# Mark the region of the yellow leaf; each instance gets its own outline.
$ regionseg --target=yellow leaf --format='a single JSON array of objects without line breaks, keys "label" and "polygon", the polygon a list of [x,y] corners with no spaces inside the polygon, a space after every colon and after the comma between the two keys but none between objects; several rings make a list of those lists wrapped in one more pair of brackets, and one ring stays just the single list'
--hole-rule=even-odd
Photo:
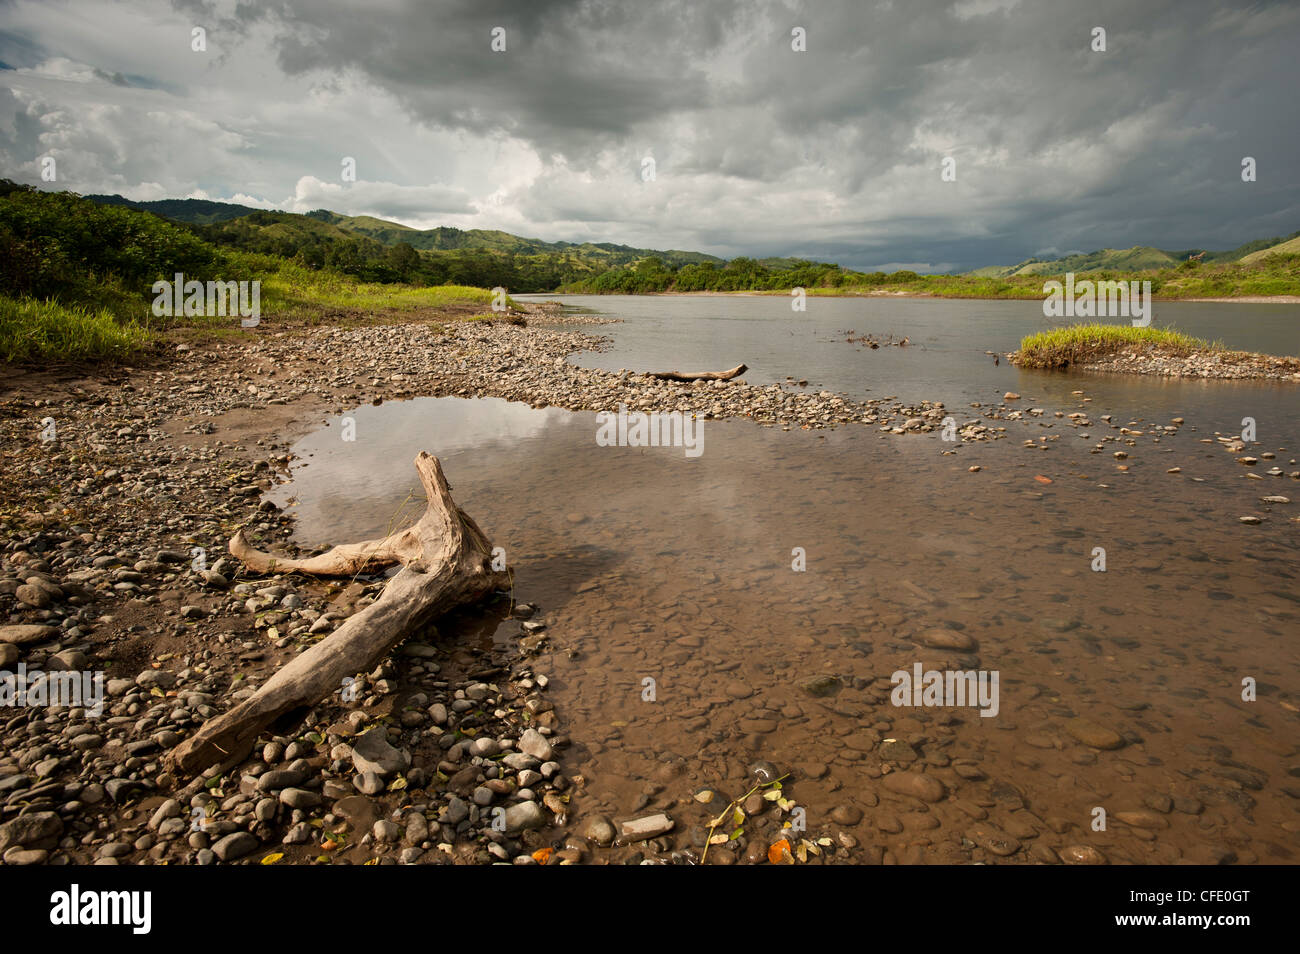
[{"label": "yellow leaf", "polygon": [[284,853],[270,853],[262,859],[260,863],[263,865],[273,865],[280,861],[284,857]]}]

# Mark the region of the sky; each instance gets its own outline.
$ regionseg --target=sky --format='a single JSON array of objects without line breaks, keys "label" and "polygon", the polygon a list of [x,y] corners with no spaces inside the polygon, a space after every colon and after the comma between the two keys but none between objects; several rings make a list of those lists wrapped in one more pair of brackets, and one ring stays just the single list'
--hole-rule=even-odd
[{"label": "sky", "polygon": [[[222,2],[135,0],[0,0],[0,176],[46,188],[148,199],[198,197],[300,212],[321,208],[415,225],[497,229],[550,241],[596,241],[733,256],[801,256],[868,270],[958,271],[1104,247],[1223,248],[1300,229],[1300,2],[1216,3],[1197,0],[933,0],[776,2],[772,0],[524,0],[254,0]],[[1245,158],[1254,159],[1255,181],[1242,181]],[[55,181],[41,179],[51,157]]]}]

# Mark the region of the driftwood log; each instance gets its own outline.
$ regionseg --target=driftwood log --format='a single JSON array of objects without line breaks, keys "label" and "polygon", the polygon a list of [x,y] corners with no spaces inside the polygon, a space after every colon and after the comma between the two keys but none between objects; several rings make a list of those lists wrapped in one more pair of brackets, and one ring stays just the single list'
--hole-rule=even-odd
[{"label": "driftwood log", "polygon": [[382,539],[334,547],[329,552],[303,560],[280,559],[252,549],[240,530],[230,542],[230,552],[256,571],[349,576],[400,563],[404,567],[388,581],[378,600],[347,620],[339,629],[283,666],[254,694],[226,712],[212,718],[166,756],[167,768],[179,775],[194,775],[215,764],[229,766],[243,759],[266,728],[284,732],[296,727],[314,704],[342,688],[344,677],[371,670],[393,647],[433,619],[458,606],[471,603],[509,585],[509,573],[492,569],[491,545],[474,521],[455,505],[438,459],[421,451],[414,462],[428,498],[427,510],[414,525]]},{"label": "driftwood log", "polygon": [[689,382],[697,380],[730,380],[744,373],[749,368],[744,363],[730,370],[718,372],[706,372],[684,373],[675,371],[659,372],[649,372],[649,376],[657,379]]}]

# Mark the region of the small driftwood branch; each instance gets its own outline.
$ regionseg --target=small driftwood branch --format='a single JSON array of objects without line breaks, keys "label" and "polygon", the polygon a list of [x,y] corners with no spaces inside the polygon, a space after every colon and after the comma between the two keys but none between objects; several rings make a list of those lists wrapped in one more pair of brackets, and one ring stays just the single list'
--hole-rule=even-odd
[{"label": "small driftwood branch", "polygon": [[744,363],[730,370],[719,372],[707,372],[683,373],[675,371],[659,372],[648,372],[649,376],[657,379],[689,382],[697,380],[730,380],[744,373],[749,368]]},{"label": "small driftwood branch", "polygon": [[240,532],[231,540],[230,551],[254,570],[345,576],[400,563],[404,568],[388,581],[378,600],[347,620],[336,632],[288,662],[251,697],[204,723],[196,733],[169,752],[165,761],[170,770],[180,775],[194,775],[215,764],[228,764],[249,751],[260,734],[270,727],[284,733],[297,725],[314,704],[342,688],[344,676],[370,671],[392,648],[435,618],[461,605],[476,602],[494,591],[510,586],[508,572],[491,569],[491,545],[474,521],[456,506],[437,458],[422,452],[414,461],[428,498],[428,509],[414,525],[383,539],[335,547],[326,553],[303,560],[282,560],[253,549]]}]

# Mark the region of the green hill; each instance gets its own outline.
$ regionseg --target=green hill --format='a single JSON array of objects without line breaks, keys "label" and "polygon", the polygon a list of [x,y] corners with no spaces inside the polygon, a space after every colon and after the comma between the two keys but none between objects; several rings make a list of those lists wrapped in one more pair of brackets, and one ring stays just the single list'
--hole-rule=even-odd
[{"label": "green hill", "polygon": [[84,198],[100,204],[121,206],[142,211],[152,212],[164,218],[188,224],[209,224],[239,217],[260,210],[247,206],[211,200],[185,199],[171,199],[152,201],[133,201],[118,195],[91,195]]},{"label": "green hill", "polygon": [[1295,255],[1300,254],[1300,233],[1297,233],[1287,240],[1252,252],[1239,259],[1244,264],[1254,264],[1271,255],[1277,254],[1282,255]]},{"label": "green hill", "polygon": [[311,268],[331,267],[367,282],[449,283],[487,287],[503,286],[515,292],[540,292],[592,278],[607,271],[655,258],[670,268],[709,263],[721,265],[724,260],[700,252],[648,249],[610,243],[550,242],[497,230],[464,230],[447,226],[422,230],[370,216],[348,216],[322,209],[303,214],[252,209],[238,204],[195,199],[136,202],[117,196],[88,196],[94,202],[148,212],[189,227],[198,235],[215,246],[288,258]]},{"label": "green hill", "polygon": [[1078,253],[1051,260],[1032,258],[1012,266],[987,266],[964,274],[977,278],[1005,278],[1014,276],[1063,274],[1067,272],[1110,271],[1139,271],[1175,267],[1199,254],[1201,264],[1240,262],[1249,264],[1274,251],[1295,254],[1296,247],[1289,242],[1300,236],[1300,231],[1289,236],[1255,240],[1231,250],[1217,252],[1198,248],[1194,249],[1168,251],[1146,246],[1137,246],[1127,249],[1103,249],[1088,253]]}]

